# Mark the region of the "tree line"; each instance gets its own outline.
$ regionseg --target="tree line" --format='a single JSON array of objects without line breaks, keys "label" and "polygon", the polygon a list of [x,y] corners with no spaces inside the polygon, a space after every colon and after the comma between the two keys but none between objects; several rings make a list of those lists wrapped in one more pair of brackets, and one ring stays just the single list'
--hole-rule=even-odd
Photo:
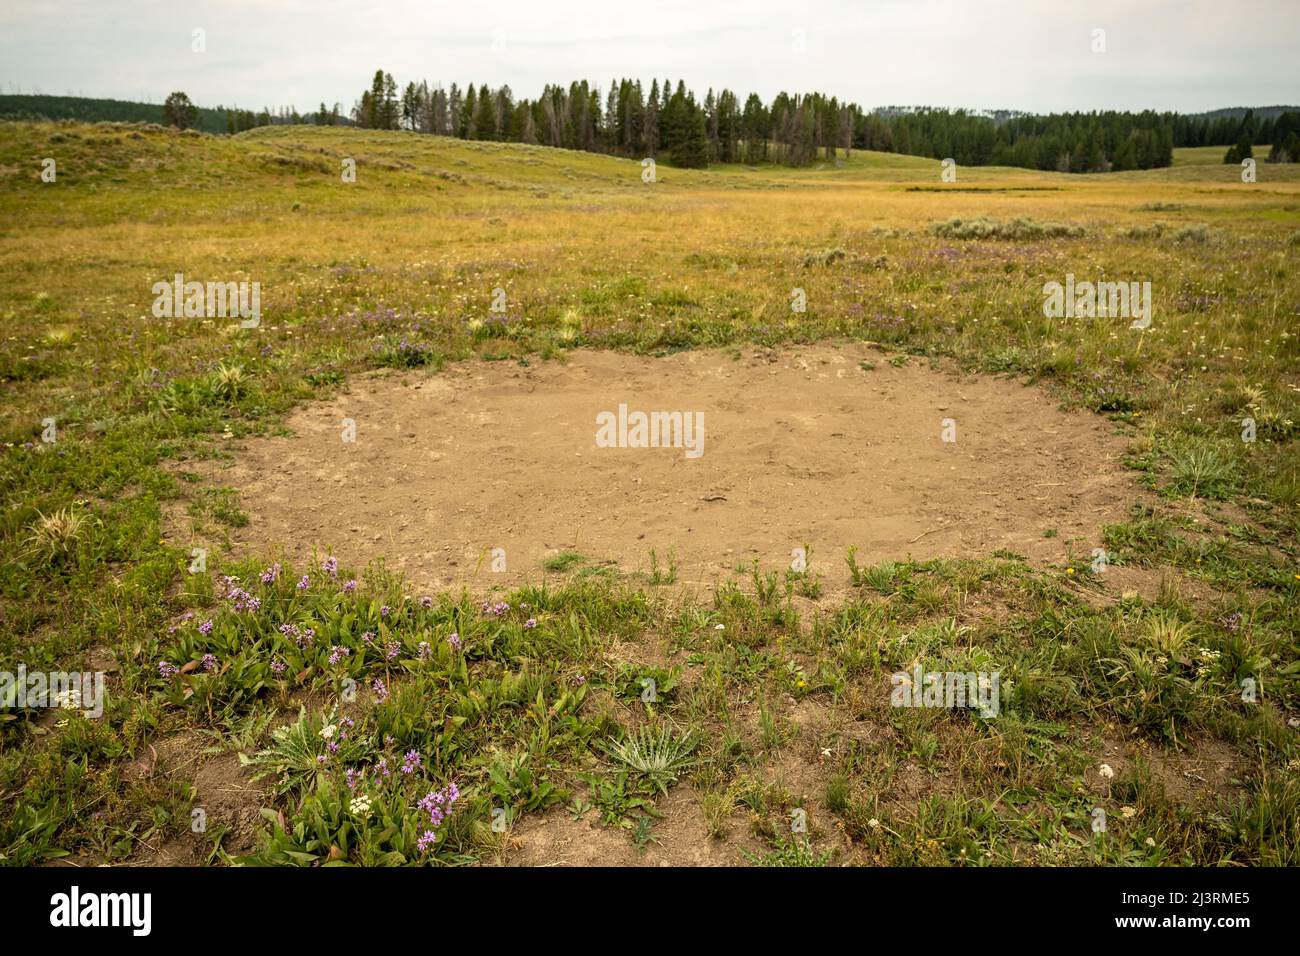
[{"label": "tree line", "polygon": [[[1077,112],[1041,115],[1006,111],[993,113],[920,107],[883,107],[868,112],[857,104],[819,93],[776,95],[769,104],[753,93],[742,98],[730,90],[708,90],[702,100],[681,81],[614,80],[605,93],[585,80],[545,87],[537,99],[516,99],[509,86],[408,83],[401,88],[391,74],[379,69],[346,116],[337,103],[305,116],[284,107],[278,113],[223,109],[228,133],[278,123],[348,124],[373,129],[398,129],[467,139],[535,144],[639,158],[656,157],[683,167],[701,168],[713,163],[774,163],[798,166],[850,156],[854,148],[955,160],[960,166],[994,165],[1084,173],[1171,166],[1174,147],[1228,145],[1225,163],[1250,156],[1252,143],[1271,142],[1270,163],[1300,160],[1300,112],[1286,112],[1259,120],[1250,109],[1239,115],[1192,116],[1168,112]],[[164,123],[185,126],[185,121],[165,112]]]},{"label": "tree line", "polygon": [[467,139],[530,143],[633,157],[664,157],[678,166],[701,167],[713,162],[804,164],[851,155],[853,148],[953,159],[960,165],[999,165],[1069,172],[1097,172],[1170,166],[1174,147],[1237,144],[1245,134],[1257,142],[1279,142],[1270,159],[1297,154],[1285,144],[1297,114],[1288,113],[1259,122],[1249,110],[1242,116],[1197,117],[1168,112],[981,113],[963,110],[891,107],[869,111],[854,103],[820,93],[779,93],[767,104],[755,93],[743,97],[727,89],[698,96],[681,81],[614,79],[604,93],[584,80],[564,86],[548,85],[537,99],[516,99],[509,86],[408,83],[401,88],[389,72],[378,70],[353,107],[350,120],[363,128],[400,129]]},{"label": "tree line", "polygon": [[1229,148],[1225,154],[1224,162],[1228,164],[1238,164],[1244,159],[1253,157],[1252,145],[1256,142],[1272,144],[1266,161],[1274,163],[1291,163],[1300,162],[1300,112],[1292,111],[1284,112],[1272,119],[1266,119],[1257,125],[1252,110],[1248,110],[1242,121],[1240,132],[1234,145]]}]

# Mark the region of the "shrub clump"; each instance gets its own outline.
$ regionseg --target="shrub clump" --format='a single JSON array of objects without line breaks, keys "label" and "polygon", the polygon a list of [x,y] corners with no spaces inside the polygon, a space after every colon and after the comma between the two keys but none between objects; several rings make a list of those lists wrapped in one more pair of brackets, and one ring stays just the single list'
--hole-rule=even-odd
[{"label": "shrub clump", "polygon": [[1047,238],[1075,238],[1085,235],[1086,229],[1074,224],[1038,221],[1023,217],[1005,221],[981,217],[966,219],[955,217],[948,220],[931,225],[931,232],[943,238],[958,240],[977,240],[1026,241]]},{"label": "shrub clump", "polygon": [[806,255],[803,260],[803,268],[810,268],[816,266],[829,266],[847,257],[848,253],[843,248],[835,247]]},{"label": "shrub clump", "polygon": [[1204,244],[1210,240],[1211,234],[1209,227],[1203,223],[1184,227],[1176,232],[1173,238],[1176,243],[1183,243]]},{"label": "shrub clump", "polygon": [[1148,225],[1142,226],[1133,226],[1124,232],[1125,237],[1131,239],[1157,239],[1164,235],[1166,227],[1164,223],[1159,222],[1155,222]]}]

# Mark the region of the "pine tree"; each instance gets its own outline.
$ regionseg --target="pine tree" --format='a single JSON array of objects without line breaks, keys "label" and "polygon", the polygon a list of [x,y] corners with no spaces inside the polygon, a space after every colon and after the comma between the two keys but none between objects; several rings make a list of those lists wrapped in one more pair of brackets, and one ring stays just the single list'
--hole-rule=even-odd
[{"label": "pine tree", "polygon": [[472,83],[467,86],[458,120],[458,137],[472,140],[475,126],[474,120],[477,102],[477,94],[476,89]]},{"label": "pine tree", "polygon": [[659,89],[657,80],[653,80],[645,110],[645,130],[643,143],[644,151],[647,157],[652,157],[656,156],[660,146],[659,109]]},{"label": "pine tree", "polygon": [[473,138],[479,140],[493,140],[497,138],[497,126],[495,104],[488,87],[483,84],[478,90],[476,106],[473,119],[474,131]]},{"label": "pine tree", "polygon": [[403,128],[415,130],[419,105],[418,89],[413,81],[407,84],[402,93],[400,110],[401,122]]},{"label": "pine tree", "polygon": [[363,94],[363,104],[367,106],[366,114],[361,124],[368,128],[380,128],[382,121],[382,107],[384,96],[384,74],[382,70],[377,70],[373,78],[368,100]]},{"label": "pine tree", "polygon": [[198,117],[198,110],[192,103],[186,93],[177,91],[172,93],[166,98],[162,110],[162,116],[163,124],[182,130],[190,129],[196,125]]},{"label": "pine tree", "polygon": [[672,154],[674,165],[686,168],[706,168],[709,163],[709,143],[705,113],[692,103],[688,103],[682,121],[680,139],[673,149]]}]

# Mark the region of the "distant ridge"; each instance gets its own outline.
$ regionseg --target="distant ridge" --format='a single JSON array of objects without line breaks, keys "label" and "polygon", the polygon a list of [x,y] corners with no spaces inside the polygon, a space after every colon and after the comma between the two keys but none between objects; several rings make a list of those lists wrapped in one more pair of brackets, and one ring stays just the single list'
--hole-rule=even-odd
[{"label": "distant ridge", "polygon": [[[12,95],[0,94],[0,119],[15,120],[75,120],[89,122],[162,122],[162,105],[120,100],[48,95]],[[224,109],[199,108],[197,128],[210,133],[227,133],[226,113]]]},{"label": "distant ridge", "polygon": [[1206,118],[1212,120],[1223,118],[1240,119],[1248,110],[1252,110],[1257,120],[1274,119],[1282,113],[1300,111],[1300,106],[1290,105],[1280,106],[1252,107],[1235,107],[1219,109],[1196,114],[1187,114],[1193,116]]}]

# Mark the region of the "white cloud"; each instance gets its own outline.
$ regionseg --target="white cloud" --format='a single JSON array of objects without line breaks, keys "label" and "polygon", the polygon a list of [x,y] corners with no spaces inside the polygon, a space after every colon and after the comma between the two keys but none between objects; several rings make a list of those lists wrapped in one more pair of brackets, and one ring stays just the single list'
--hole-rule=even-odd
[{"label": "white cloud", "polygon": [[[586,78],[604,88],[613,76],[683,80],[702,95],[709,86],[770,97],[779,90],[819,90],[867,105],[912,104],[1048,110],[1105,108],[1202,110],[1223,106],[1296,102],[1294,51],[1300,43],[1300,5],[1291,0],[1248,0],[1231,4],[1201,0],[1096,0],[1085,9],[1042,0],[813,0],[809,2],[662,0],[651,2],[488,0],[469,4],[410,0],[65,0],[7,5],[0,13],[0,87],[157,101],[176,88],[203,104],[311,108],[322,99],[349,107],[378,67],[398,78],[511,86],[518,96],[535,96],[544,83]],[[207,53],[190,52],[191,29],[207,30]],[[1091,30],[1106,29],[1107,52],[1090,52]],[[794,31],[803,33],[804,53],[795,53]],[[498,30],[505,36],[504,48],[492,46]]]}]

